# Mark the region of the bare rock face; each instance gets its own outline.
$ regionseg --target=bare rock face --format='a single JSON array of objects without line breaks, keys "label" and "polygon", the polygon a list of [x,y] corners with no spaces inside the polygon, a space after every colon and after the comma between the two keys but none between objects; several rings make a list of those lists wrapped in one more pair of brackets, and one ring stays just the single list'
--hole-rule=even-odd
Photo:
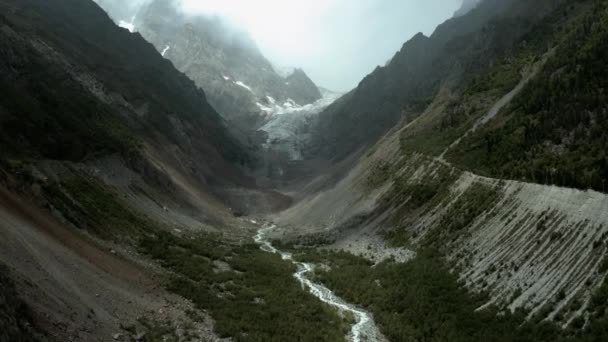
[{"label": "bare rock face", "polygon": [[259,50],[255,42],[248,34],[228,25],[221,19],[217,17],[189,16],[181,12],[173,0],[154,0],[129,14],[124,14],[126,5],[117,6],[110,0],[98,0],[98,2],[118,24],[140,34],[157,48],[159,53],[172,62],[176,68],[184,73],[206,92],[209,102],[225,119],[245,130],[259,127],[267,121],[268,112],[263,109],[269,102],[283,104],[292,102],[296,105],[303,106],[314,103],[322,97],[318,88],[302,70],[296,69],[291,75],[281,76]]},{"label": "bare rock face", "polygon": [[321,98],[321,93],[317,87],[302,69],[295,69],[293,73],[286,78],[286,83],[287,88],[286,91],[290,98],[299,104],[309,104],[313,103]]}]

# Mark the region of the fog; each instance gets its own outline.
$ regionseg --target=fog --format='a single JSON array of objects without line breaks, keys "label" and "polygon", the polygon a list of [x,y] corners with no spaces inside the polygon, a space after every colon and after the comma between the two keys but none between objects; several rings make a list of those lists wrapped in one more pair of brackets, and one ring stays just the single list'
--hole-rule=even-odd
[{"label": "fog", "polygon": [[[267,58],[277,66],[288,67],[302,67],[318,85],[335,90],[344,91],[354,88],[360,80],[377,66],[385,64],[401,46],[404,42],[420,31],[429,36],[438,24],[451,17],[462,4],[461,0],[307,0],[175,0],[186,14],[218,15],[234,25],[249,32]],[[134,8],[147,0],[103,0],[118,2]]]}]

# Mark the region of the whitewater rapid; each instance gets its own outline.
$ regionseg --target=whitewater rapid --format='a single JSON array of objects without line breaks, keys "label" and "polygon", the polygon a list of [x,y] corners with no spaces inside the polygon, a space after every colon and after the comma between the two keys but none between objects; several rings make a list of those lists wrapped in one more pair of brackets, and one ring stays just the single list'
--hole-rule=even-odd
[{"label": "whitewater rapid", "polygon": [[352,327],[348,337],[350,341],[354,342],[369,341],[383,341],[382,336],[369,313],[350,304],[338,297],[330,290],[321,284],[315,283],[306,277],[314,268],[312,264],[295,261],[291,253],[281,251],[275,248],[267,238],[267,233],[276,228],[275,226],[270,226],[259,229],[255,238],[255,242],[259,244],[261,249],[266,252],[280,255],[283,259],[291,262],[298,267],[294,276],[301,284],[309,290],[309,292],[324,302],[337,308],[342,312],[351,312],[357,321]]}]

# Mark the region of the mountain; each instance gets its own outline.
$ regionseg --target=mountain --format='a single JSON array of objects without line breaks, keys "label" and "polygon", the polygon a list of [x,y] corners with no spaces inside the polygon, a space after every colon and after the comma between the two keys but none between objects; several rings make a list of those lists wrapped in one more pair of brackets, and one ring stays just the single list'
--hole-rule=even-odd
[{"label": "mountain", "polygon": [[267,113],[261,109],[271,101],[302,106],[313,103],[322,97],[318,88],[301,69],[296,69],[285,77],[279,75],[272,64],[264,57],[248,34],[231,27],[218,17],[210,16],[189,16],[180,12],[178,4],[170,0],[154,0],[128,15],[123,14],[126,5],[118,5],[108,0],[98,1],[117,22],[138,32],[154,45],[163,56],[173,62],[176,68],[188,75],[197,85],[205,89],[210,102],[224,118],[230,121],[232,127],[237,126],[247,129],[263,124],[267,118]]},{"label": "mountain", "polygon": [[[36,23],[29,12],[19,12],[5,4],[11,11],[4,14],[2,89],[8,96],[2,98],[2,146],[4,157],[24,159],[36,158],[81,161],[114,153],[136,157],[141,154],[141,147],[151,140],[160,137],[188,154],[206,149],[212,150],[216,161],[227,160],[242,162],[247,158],[241,147],[228,132],[221,118],[206,100],[205,94],[168,62],[159,57],[153,47],[138,36],[130,34],[119,28],[108,27],[108,18],[98,14],[81,19],[75,16],[67,16],[63,8],[32,2],[35,10],[48,10],[49,14]],[[81,6],[86,15],[97,10],[93,3]],[[200,165],[201,171],[210,167]],[[40,31],[39,27],[53,27]],[[185,132],[194,138],[185,138]]]},{"label": "mountain", "polygon": [[205,90],[209,102],[224,118],[230,131],[245,145],[254,157],[255,164],[251,171],[258,175],[286,175],[285,171],[294,159],[303,159],[301,150],[308,146],[310,139],[306,137],[295,137],[294,132],[305,132],[316,119],[316,115],[329,104],[328,99],[335,100],[337,96],[325,96],[301,68],[283,68],[272,65],[262,54],[249,34],[227,24],[225,20],[217,16],[187,15],[180,10],[179,1],[167,0],[146,1],[138,7],[110,0],[96,0],[120,26],[140,34],[155,46],[158,52]]},{"label": "mountain", "polygon": [[313,149],[308,157],[322,156],[335,162],[306,185],[294,205],[272,218],[282,229],[276,238],[335,251],[313,257],[327,269],[314,273],[346,300],[370,309],[388,340],[513,341],[597,341],[606,339],[608,281],[608,196],[606,192],[606,140],[605,71],[608,6],[605,1],[484,1],[474,10],[445,22],[429,37],[420,34],[409,40],[386,67],[378,68],[355,89],[321,112],[319,125],[313,128]]},{"label": "mountain", "polygon": [[374,142],[404,117],[411,122],[423,111],[437,94],[456,88],[481,69],[498,61],[549,11],[561,1],[534,1],[527,5],[519,1],[504,1],[492,0],[482,2],[477,9],[465,17],[454,18],[439,26],[431,36],[427,37],[420,33],[408,41],[386,66],[377,68],[341,101],[336,102],[320,115],[315,143],[312,147],[311,154],[340,159],[357,150]]},{"label": "mountain", "polygon": [[[474,170],[481,174],[581,189],[591,189],[603,192],[607,191],[608,161],[604,148],[608,138],[605,133],[608,123],[605,106],[606,70],[601,66],[606,57],[608,32],[603,24],[608,18],[605,5],[600,2],[586,2],[569,8],[570,16],[579,15],[561,23],[563,31],[546,29],[554,26],[557,19],[545,24],[546,31],[535,34],[534,39],[545,38],[549,43],[530,40],[525,48],[520,50],[514,61],[530,58],[550,46],[554,48],[540,57],[546,59],[546,63],[531,72],[535,74],[508,106],[497,113],[490,123],[478,127],[445,153],[446,158],[466,169]],[[475,84],[476,89],[490,88],[495,85],[492,79],[482,79]],[[510,65],[502,65],[505,70]]]},{"label": "mountain", "polygon": [[[211,232],[233,234],[241,223],[236,216],[280,208],[289,200],[283,195],[258,189],[241,169],[252,160],[245,147],[229,132],[223,119],[208,102],[205,92],[164,58],[140,35],[118,27],[94,1],[70,0],[0,0],[0,143],[0,286],[0,341],[100,341],[135,338],[140,331],[126,332],[122,328],[145,329],[140,322],[167,321],[167,315],[184,323],[194,306],[164,290],[164,275],[154,268],[142,248],[145,239],[164,234],[207,234]],[[211,329],[202,317],[197,326],[199,339],[213,338]]]}]

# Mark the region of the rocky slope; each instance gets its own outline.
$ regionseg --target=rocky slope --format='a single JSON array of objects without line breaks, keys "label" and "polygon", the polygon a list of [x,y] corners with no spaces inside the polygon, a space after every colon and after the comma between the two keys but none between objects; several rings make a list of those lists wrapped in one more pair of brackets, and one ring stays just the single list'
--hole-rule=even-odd
[{"label": "rocky slope", "polygon": [[248,34],[228,25],[222,18],[209,16],[190,16],[179,11],[179,1],[160,0],[144,2],[142,6],[131,8],[127,5],[107,0],[98,0],[99,4],[110,14],[119,25],[141,34],[156,47],[159,53],[170,61],[206,91],[209,101],[225,119],[229,128],[249,149],[254,156],[255,166],[250,170],[259,183],[271,188],[301,176],[299,169],[310,169],[306,174],[314,173],[319,165],[302,166],[311,162],[302,162],[312,140],[312,127],[316,125],[318,113],[341,96],[318,88],[300,68],[276,68],[264,57]]},{"label": "rocky slope", "polygon": [[488,0],[481,3],[478,8],[467,15],[453,18],[439,26],[431,36],[427,37],[420,33],[408,41],[386,66],[377,68],[361,82],[357,88],[321,114],[311,154],[340,159],[352,152],[373,143],[404,117],[408,122],[416,118],[440,91],[456,91],[480,70],[502,59],[531,29],[542,18],[561,1],[546,0],[533,2]]},{"label": "rocky slope", "polygon": [[284,77],[277,72],[274,67],[262,54],[247,33],[231,27],[218,17],[188,16],[179,11],[178,2],[169,0],[155,0],[128,14],[124,13],[126,5],[104,0],[98,2],[120,24],[139,33],[156,47],[163,56],[173,62],[176,68],[188,75],[196,84],[206,90],[210,102],[229,123],[231,127],[239,127],[245,130],[258,127],[265,122],[269,113],[263,109],[271,104],[277,103],[286,106],[302,106],[314,103],[321,98],[321,94],[316,86],[301,69],[296,69]]},{"label": "rocky slope", "polygon": [[[0,230],[3,237],[0,256],[2,288],[12,288],[3,280],[9,274],[21,299],[0,304],[0,317],[16,311],[20,314],[6,324],[20,324],[23,338],[27,341],[27,324],[33,321],[49,340],[105,341],[135,339],[139,334],[160,329],[165,336],[191,334],[201,339],[215,339],[208,315],[180,297],[163,289],[165,273],[142,255],[138,249],[140,239],[165,231],[181,234],[196,234],[212,231],[238,236],[237,210],[232,202],[257,197],[245,210],[272,210],[285,205],[284,196],[259,190],[239,168],[251,160],[244,148],[229,132],[222,119],[207,101],[204,92],[158,53],[156,49],[139,35],[120,28],[92,1],[1,0],[0,5],[0,87],[3,93],[0,103]],[[0,331],[0,340],[13,340],[11,328]]]}]

